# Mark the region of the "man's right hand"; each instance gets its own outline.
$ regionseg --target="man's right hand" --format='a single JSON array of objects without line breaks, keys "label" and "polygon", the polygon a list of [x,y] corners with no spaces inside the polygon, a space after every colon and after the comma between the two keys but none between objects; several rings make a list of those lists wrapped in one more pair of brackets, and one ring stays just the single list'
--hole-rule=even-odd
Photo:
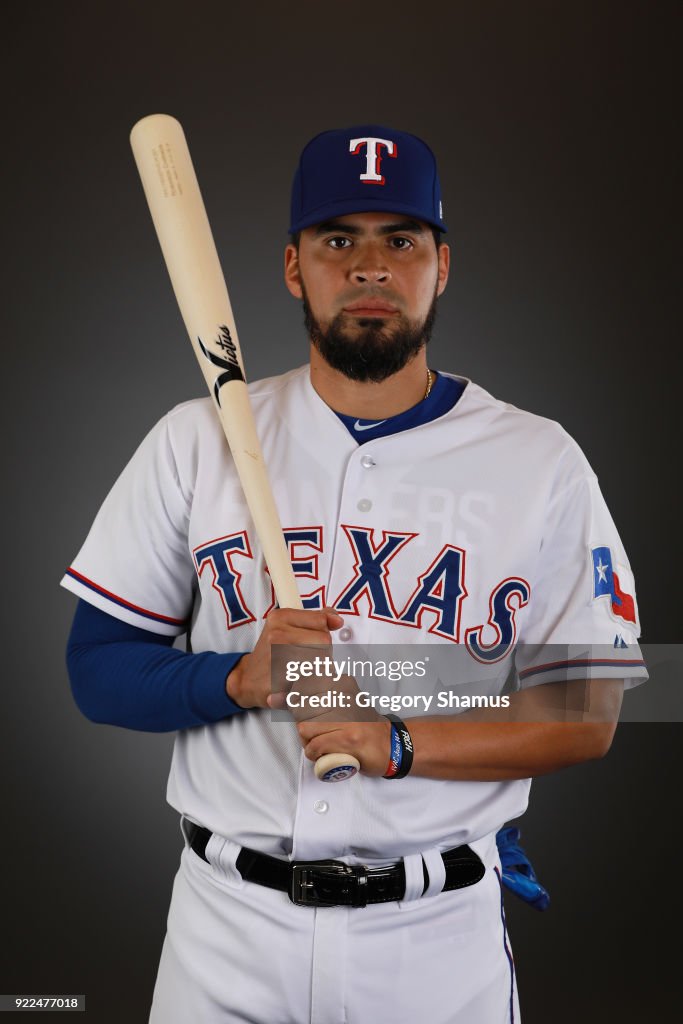
[{"label": "man's right hand", "polygon": [[344,619],[333,609],[310,610],[278,609],[273,610],[268,616],[261,634],[253,652],[244,655],[226,678],[226,691],[231,700],[243,708],[271,707],[269,699],[275,691],[290,688],[285,680],[274,680],[271,676],[271,645],[313,645],[329,648],[332,642],[331,632],[340,628]]}]

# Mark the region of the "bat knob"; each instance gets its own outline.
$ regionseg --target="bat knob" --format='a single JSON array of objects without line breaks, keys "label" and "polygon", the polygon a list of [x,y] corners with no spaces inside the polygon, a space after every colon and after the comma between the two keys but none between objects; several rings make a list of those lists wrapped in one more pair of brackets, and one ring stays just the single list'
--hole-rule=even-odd
[{"label": "bat knob", "polygon": [[316,777],[321,781],[328,782],[338,782],[352,777],[360,770],[360,763],[356,758],[350,755],[339,753],[324,754],[316,761],[314,769]]}]

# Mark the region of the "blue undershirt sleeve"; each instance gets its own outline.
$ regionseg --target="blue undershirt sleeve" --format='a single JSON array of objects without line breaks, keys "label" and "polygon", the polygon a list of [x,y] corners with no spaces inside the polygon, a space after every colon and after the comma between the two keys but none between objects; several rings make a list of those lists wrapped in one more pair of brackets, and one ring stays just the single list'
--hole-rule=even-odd
[{"label": "blue undershirt sleeve", "polygon": [[127,624],[81,599],[77,607],[67,647],[67,666],[73,695],[78,708],[91,721],[151,732],[165,732],[213,723],[244,710],[227,697],[224,680],[243,654],[189,653],[171,647],[173,639]]}]

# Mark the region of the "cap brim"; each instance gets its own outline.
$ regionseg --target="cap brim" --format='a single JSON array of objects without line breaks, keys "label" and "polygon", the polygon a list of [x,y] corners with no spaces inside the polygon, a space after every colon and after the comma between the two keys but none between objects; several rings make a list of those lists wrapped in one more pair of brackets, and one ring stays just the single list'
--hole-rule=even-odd
[{"label": "cap brim", "polygon": [[385,197],[379,196],[374,201],[370,196],[365,200],[353,198],[328,203],[321,207],[308,212],[290,225],[288,233],[292,234],[335,217],[358,213],[372,212],[397,213],[411,216],[444,232],[448,231],[444,221],[434,218],[426,218],[422,209],[398,202],[387,201]]}]

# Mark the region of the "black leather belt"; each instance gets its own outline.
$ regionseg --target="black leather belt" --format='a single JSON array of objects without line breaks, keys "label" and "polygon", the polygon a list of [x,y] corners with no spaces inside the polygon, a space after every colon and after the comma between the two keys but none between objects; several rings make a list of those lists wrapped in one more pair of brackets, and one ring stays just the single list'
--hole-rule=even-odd
[{"label": "black leather belt", "polygon": [[[236,860],[236,867],[245,880],[287,893],[291,901],[299,906],[318,907],[344,906],[363,907],[369,904],[400,900],[405,896],[405,869],[402,861],[386,868],[368,868],[362,865],[350,866],[335,860],[307,861],[286,861],[243,847]],[[442,891],[448,891],[475,885],[484,875],[485,867],[478,855],[467,844],[442,853],[445,870],[445,882]],[[190,836],[190,848],[208,864],[205,851],[212,834],[209,830],[186,821]],[[424,893],[429,883],[427,870],[423,861]]]}]

